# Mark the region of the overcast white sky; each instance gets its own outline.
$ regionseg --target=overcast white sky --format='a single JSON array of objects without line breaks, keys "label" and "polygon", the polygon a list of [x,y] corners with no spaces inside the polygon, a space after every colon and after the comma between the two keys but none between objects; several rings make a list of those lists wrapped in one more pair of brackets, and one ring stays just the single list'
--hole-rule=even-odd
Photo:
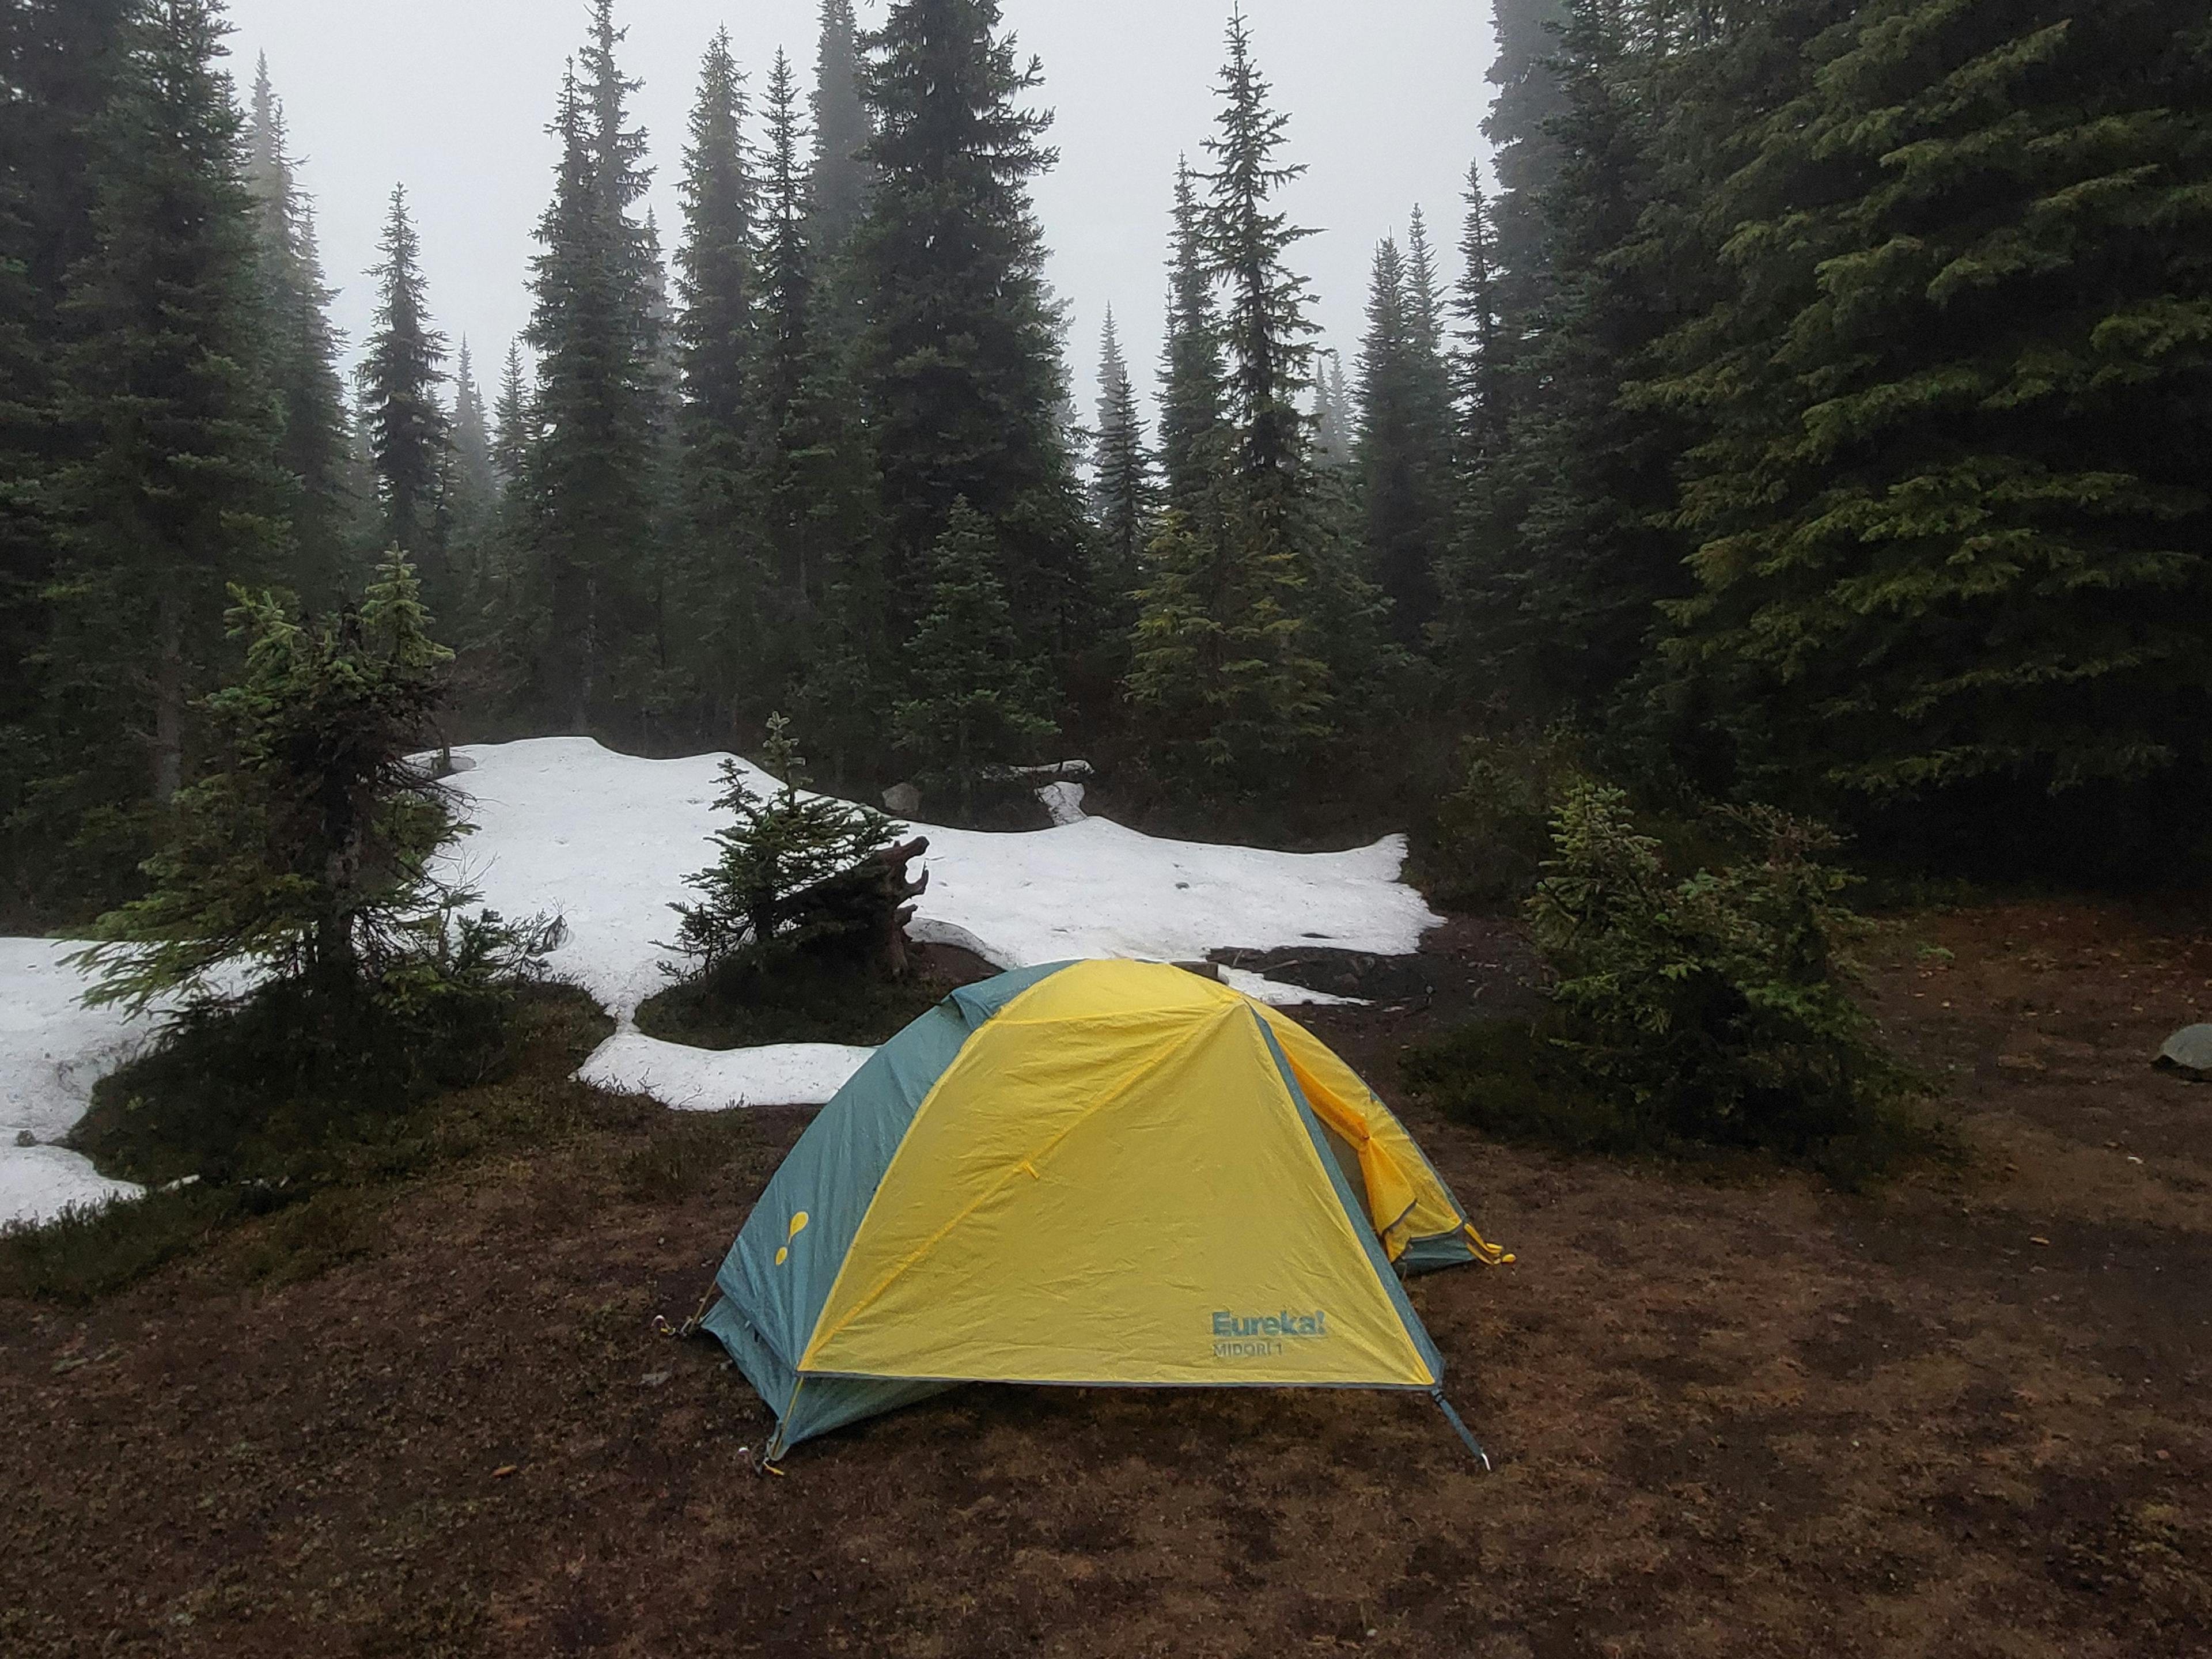
[{"label": "overcast white sky", "polygon": [[[550,193],[556,154],[546,133],[564,61],[583,34],[584,0],[232,0],[234,72],[245,93],[257,52],[265,52],[317,210],[338,321],[356,343],[366,333],[375,243],[391,186],[404,182],[418,214],[434,319],[456,341],[469,337],[484,382],[527,319],[532,231]],[[1492,42],[1483,0],[1246,0],[1260,59],[1291,121],[1289,156],[1312,167],[1286,200],[1299,222],[1322,230],[1299,250],[1331,344],[1351,360],[1357,346],[1371,248],[1421,204],[1440,247],[1456,245],[1463,175],[1480,147]],[[1212,126],[1228,0],[1005,0],[1005,14],[1024,50],[1042,56],[1061,165],[1036,187],[1057,289],[1073,306],[1070,357],[1085,417],[1091,408],[1098,332],[1109,304],[1122,324],[1140,391],[1148,392],[1160,328],[1172,173],[1178,150],[1199,151]],[[626,70],[646,83],[634,107],[653,142],[654,205],[672,248],[684,124],[706,41],[725,22],[757,95],[780,43],[811,82],[817,0],[625,0]],[[884,0],[861,0],[863,26],[881,18]]]}]

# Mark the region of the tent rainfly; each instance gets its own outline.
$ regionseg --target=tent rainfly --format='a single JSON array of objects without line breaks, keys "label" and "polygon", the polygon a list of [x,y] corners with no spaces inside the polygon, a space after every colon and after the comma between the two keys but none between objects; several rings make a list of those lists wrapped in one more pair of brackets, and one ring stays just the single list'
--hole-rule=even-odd
[{"label": "tent rainfly", "polygon": [[1360,1388],[1429,1392],[1478,1457],[1482,1451],[1443,1397],[1442,1358],[1404,1293],[1400,1274],[1510,1257],[1486,1243],[1403,1127],[1342,1060],[1292,1020],[1227,988],[1168,965],[1096,961],[1018,971],[954,994],[875,1055],[807,1129],[757,1203],[716,1278],[720,1298],[698,1323],[719,1340],[779,1419],[768,1461],[811,1437],[968,1381],[1087,1386]]}]

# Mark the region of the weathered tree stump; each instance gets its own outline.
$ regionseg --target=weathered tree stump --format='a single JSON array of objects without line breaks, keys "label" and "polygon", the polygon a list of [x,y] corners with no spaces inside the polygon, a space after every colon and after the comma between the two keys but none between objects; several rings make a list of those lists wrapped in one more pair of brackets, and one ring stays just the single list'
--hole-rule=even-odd
[{"label": "weathered tree stump", "polygon": [[928,874],[911,875],[909,866],[929,849],[927,838],[918,838],[883,850],[856,866],[790,896],[781,907],[799,938],[813,942],[813,948],[848,957],[863,971],[884,979],[902,980],[912,972],[905,929],[916,913],[915,902],[928,888]]}]

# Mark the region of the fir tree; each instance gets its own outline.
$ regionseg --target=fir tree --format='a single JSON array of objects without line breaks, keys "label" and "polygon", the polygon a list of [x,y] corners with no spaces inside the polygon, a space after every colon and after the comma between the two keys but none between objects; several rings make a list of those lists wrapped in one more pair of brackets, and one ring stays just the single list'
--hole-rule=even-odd
[{"label": "fir tree", "polygon": [[460,343],[454,377],[455,392],[442,496],[457,596],[463,611],[455,617],[454,636],[463,639],[475,631],[466,620],[480,616],[498,583],[496,566],[501,562],[500,491],[489,417],[476,377],[470,344],[465,337]]},{"label": "fir tree", "polygon": [[954,790],[963,819],[973,821],[975,787],[992,766],[1019,759],[1025,746],[1053,733],[1048,690],[1024,651],[998,570],[1003,559],[988,521],[962,501],[955,503],[945,532],[932,551],[928,606],[906,650],[910,695],[896,711],[899,743],[920,763],[920,775],[927,787]]},{"label": "fir tree", "polygon": [[1392,604],[1392,619],[1401,643],[1417,643],[1436,609],[1435,563],[1448,523],[1445,479],[1431,463],[1445,434],[1431,426],[1423,380],[1430,362],[1420,297],[1424,288],[1416,271],[1410,270],[1394,239],[1386,239],[1376,250],[1368,311],[1368,328],[1360,360],[1360,416],[1354,457],[1365,519],[1366,553],[1370,574]]},{"label": "fir tree", "polygon": [[1316,327],[1307,314],[1312,298],[1306,279],[1288,266],[1286,255],[1312,232],[1295,226],[1271,204],[1281,189],[1304,175],[1305,166],[1278,161],[1290,118],[1270,107],[1271,89],[1252,57],[1250,32],[1240,11],[1233,13],[1228,33],[1229,58],[1221,77],[1222,109],[1218,134],[1206,142],[1217,167],[1201,177],[1211,192],[1200,215],[1201,237],[1215,279],[1226,287],[1229,300],[1220,328],[1228,362],[1227,411],[1237,434],[1237,471],[1247,481],[1266,480],[1272,485],[1288,480],[1305,455],[1306,434],[1297,401],[1307,385]]},{"label": "fir tree", "polygon": [[852,0],[822,0],[816,83],[811,100],[814,140],[810,189],[810,229],[814,246],[826,255],[842,250],[862,216],[871,174],[866,153],[872,133],[863,95],[858,32]]},{"label": "fir tree", "polygon": [[1736,172],[1719,210],[1735,291],[1669,342],[1681,368],[1638,398],[1697,410],[1711,423],[1684,502],[1701,592],[1675,613],[1686,634],[1678,658],[1735,745],[1735,766],[1758,787],[1886,806],[1921,831],[1991,855],[2052,862],[2171,847],[2203,799],[2212,598],[2212,510],[2202,465],[2212,437],[2212,264],[2203,258],[2204,204],[2212,174],[2212,44],[2200,11],[2165,0],[1975,8],[1879,0],[1818,37],[1802,94],[1765,122],[1757,165]]},{"label": "fir tree", "polygon": [[1212,265],[1205,245],[1195,178],[1186,160],[1179,161],[1175,187],[1174,238],[1162,375],[1160,443],[1167,500],[1188,514],[1197,514],[1215,483],[1220,466],[1220,443],[1224,418],[1225,385]]},{"label": "fir tree", "polygon": [[1006,595],[1028,649],[1040,654],[1073,648],[1088,603],[1079,499],[1059,428],[1066,379],[1042,274],[1043,246],[1028,182],[1056,160],[1042,142],[1049,118],[1019,106],[1042,72],[1000,33],[997,0],[900,0],[870,46],[866,88],[877,130],[867,153],[877,180],[851,253],[863,311],[857,374],[880,469],[896,632],[910,632],[926,601],[931,555],[960,499],[990,524],[1004,558]]},{"label": "fir tree", "polygon": [[640,570],[640,556],[655,545],[661,434],[656,424],[659,368],[652,317],[653,271],[642,226],[631,214],[647,186],[644,135],[629,125],[628,101],[636,85],[622,75],[616,55],[624,34],[613,25],[611,0],[593,0],[588,41],[566,79],[552,132],[562,148],[554,198],[540,222],[532,280],[536,304],[527,337],[539,359],[532,443],[522,489],[520,538],[532,568],[535,618],[530,629],[537,699],[548,716],[570,730],[587,730],[595,718],[634,708],[637,687],[623,682],[639,641],[653,630],[652,593]]},{"label": "fir tree", "polygon": [[268,580],[280,562],[283,495],[271,401],[258,369],[261,324],[253,205],[245,181],[240,128],[228,77],[221,71],[222,22],[211,0],[161,0],[137,16],[125,36],[111,104],[95,129],[90,249],[72,271],[64,314],[72,342],[64,356],[69,420],[87,441],[88,451],[61,471],[52,487],[71,518],[65,581],[68,630],[55,655],[67,667],[51,689],[103,730],[102,750],[128,732],[148,763],[138,787],[166,803],[184,786],[194,745],[190,711],[215,679],[224,653],[219,598],[228,580]]},{"label": "fir tree", "polygon": [[0,9],[0,902],[27,916],[53,910],[72,803],[65,787],[88,740],[112,748],[112,729],[76,729],[72,712],[86,707],[64,691],[68,678],[49,648],[60,613],[54,581],[64,549],[54,475],[85,453],[84,433],[60,419],[64,278],[94,240],[93,153],[97,120],[108,104],[130,6],[123,0],[74,0],[74,3],[16,3]]},{"label": "fir tree", "polygon": [[371,274],[378,287],[378,307],[366,357],[359,372],[360,396],[370,436],[383,546],[401,553],[421,569],[426,592],[441,608],[453,606],[459,596],[445,532],[446,490],[453,434],[438,390],[445,381],[446,338],[430,325],[419,239],[408,212],[404,187],[394,187],[380,247],[383,258]]},{"label": "fir tree", "polygon": [[1316,462],[1333,470],[1349,466],[1352,458],[1352,416],[1340,355],[1331,349],[1322,354],[1320,370],[1316,378],[1313,454]]},{"label": "fir tree", "polygon": [[680,466],[687,555],[680,575],[686,656],[695,658],[713,697],[720,703],[750,674],[759,630],[750,619],[763,598],[757,480],[755,471],[769,416],[758,408],[756,240],[757,189],[743,131],[746,114],[744,83],[725,29],[708,45],[690,123],[683,185],[684,233],[677,263],[682,373]]},{"label": "fir tree", "polygon": [[511,342],[504,364],[492,414],[494,471],[502,495],[516,488],[523,477],[533,440],[533,401],[525,371],[520,342]]},{"label": "fir tree", "polygon": [[875,547],[874,476],[842,353],[831,337],[799,117],[796,76],[788,58],[779,52],[768,86],[759,416],[763,436],[758,485],[771,563],[793,611],[758,629],[762,664],[749,692],[757,696],[788,680],[810,728],[829,755],[831,777],[842,784],[857,766],[884,753],[889,721],[883,672],[887,606]]},{"label": "fir tree", "polygon": [[748,415],[756,299],[753,265],[755,187],[745,154],[744,78],[732,57],[726,28],[709,43],[691,120],[683,185],[684,237],[678,258],[686,495],[693,535],[724,588],[734,579],[746,509],[744,485],[749,443]]},{"label": "fir tree", "polygon": [[1500,390],[1500,319],[1497,286],[1496,238],[1492,213],[1485,188],[1480,162],[1470,165],[1465,199],[1466,213],[1461,245],[1462,272],[1452,302],[1455,346],[1451,355],[1455,400],[1458,412],[1459,453],[1463,471],[1471,485],[1486,465],[1501,454],[1505,436],[1504,404]]},{"label": "fir tree", "polygon": [[1328,735],[1324,696],[1328,665],[1310,652],[1310,631],[1299,616],[1306,598],[1294,556],[1273,524],[1255,518],[1244,500],[1231,496],[1217,521],[1200,531],[1178,510],[1170,510],[1148,553],[1148,581],[1140,595],[1127,690],[1151,736],[1153,764],[1185,786],[1258,795],[1282,787],[1282,769]]},{"label": "fir tree", "polygon": [[1286,759],[1310,757],[1328,727],[1334,677],[1362,678],[1371,666],[1373,597],[1346,560],[1309,462],[1309,435],[1300,403],[1308,389],[1313,349],[1307,284],[1286,263],[1287,252],[1310,233],[1291,225],[1273,198],[1304,170],[1278,160],[1288,118],[1272,109],[1241,10],[1231,14],[1218,134],[1206,143],[1216,162],[1198,228],[1212,277],[1228,291],[1220,331],[1227,367],[1223,471],[1196,513],[1173,515],[1153,548],[1152,576],[1142,595],[1128,688],[1170,769],[1248,789],[1288,783]]},{"label": "fir tree", "polygon": [[325,279],[318,248],[313,204],[296,184],[296,164],[289,154],[283,107],[274,92],[265,57],[258,64],[247,145],[247,179],[259,210],[259,255],[264,313],[264,357],[269,380],[280,403],[283,428],[277,452],[278,465],[295,480],[289,510],[295,549],[293,584],[312,606],[330,607],[348,590],[350,532],[354,511],[347,476],[349,433],[338,359],[343,343],[330,319],[328,307],[336,295]]},{"label": "fir tree", "polygon": [[465,523],[480,518],[495,502],[499,484],[489,419],[475,374],[470,343],[465,337],[460,343],[455,374],[455,405],[452,422],[453,446],[461,498],[467,504],[455,515]]},{"label": "fir tree", "polygon": [[1140,574],[1144,548],[1149,541],[1156,493],[1152,459],[1146,448],[1143,424],[1112,313],[1109,309],[1103,334],[1099,374],[1100,391],[1093,489],[1093,515],[1100,545],[1101,575],[1109,599],[1117,607],[1123,597],[1133,592]]},{"label": "fir tree", "polygon": [[1496,284],[1508,339],[1534,328],[1547,292],[1546,202],[1552,195],[1562,161],[1553,125],[1566,112],[1566,96],[1555,66],[1568,16],[1568,0],[1494,0],[1493,25],[1498,49],[1487,78],[1498,91],[1482,129],[1492,149],[1499,186],[1492,222]]}]

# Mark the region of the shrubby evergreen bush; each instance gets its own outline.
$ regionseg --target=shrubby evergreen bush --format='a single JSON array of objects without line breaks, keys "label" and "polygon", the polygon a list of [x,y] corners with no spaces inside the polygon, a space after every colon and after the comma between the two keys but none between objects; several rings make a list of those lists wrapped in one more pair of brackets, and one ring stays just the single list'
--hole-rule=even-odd
[{"label": "shrubby evergreen bush", "polygon": [[1729,809],[1721,815],[1741,851],[1730,862],[1674,874],[1659,839],[1643,830],[1623,790],[1583,777],[1568,785],[1553,819],[1553,852],[1528,906],[1537,945],[1553,976],[1549,1012],[1532,1030],[1501,1023],[1472,1029],[1414,1057],[1407,1078],[1416,1091],[1498,1133],[1609,1151],[1697,1145],[1768,1151],[1855,1179],[1917,1135],[1904,1108],[1923,1091],[1887,1049],[1875,1021],[1853,994],[1855,970],[1846,946],[1866,926],[1844,902],[1853,878],[1826,860],[1838,843],[1826,829],[1765,808]]}]

